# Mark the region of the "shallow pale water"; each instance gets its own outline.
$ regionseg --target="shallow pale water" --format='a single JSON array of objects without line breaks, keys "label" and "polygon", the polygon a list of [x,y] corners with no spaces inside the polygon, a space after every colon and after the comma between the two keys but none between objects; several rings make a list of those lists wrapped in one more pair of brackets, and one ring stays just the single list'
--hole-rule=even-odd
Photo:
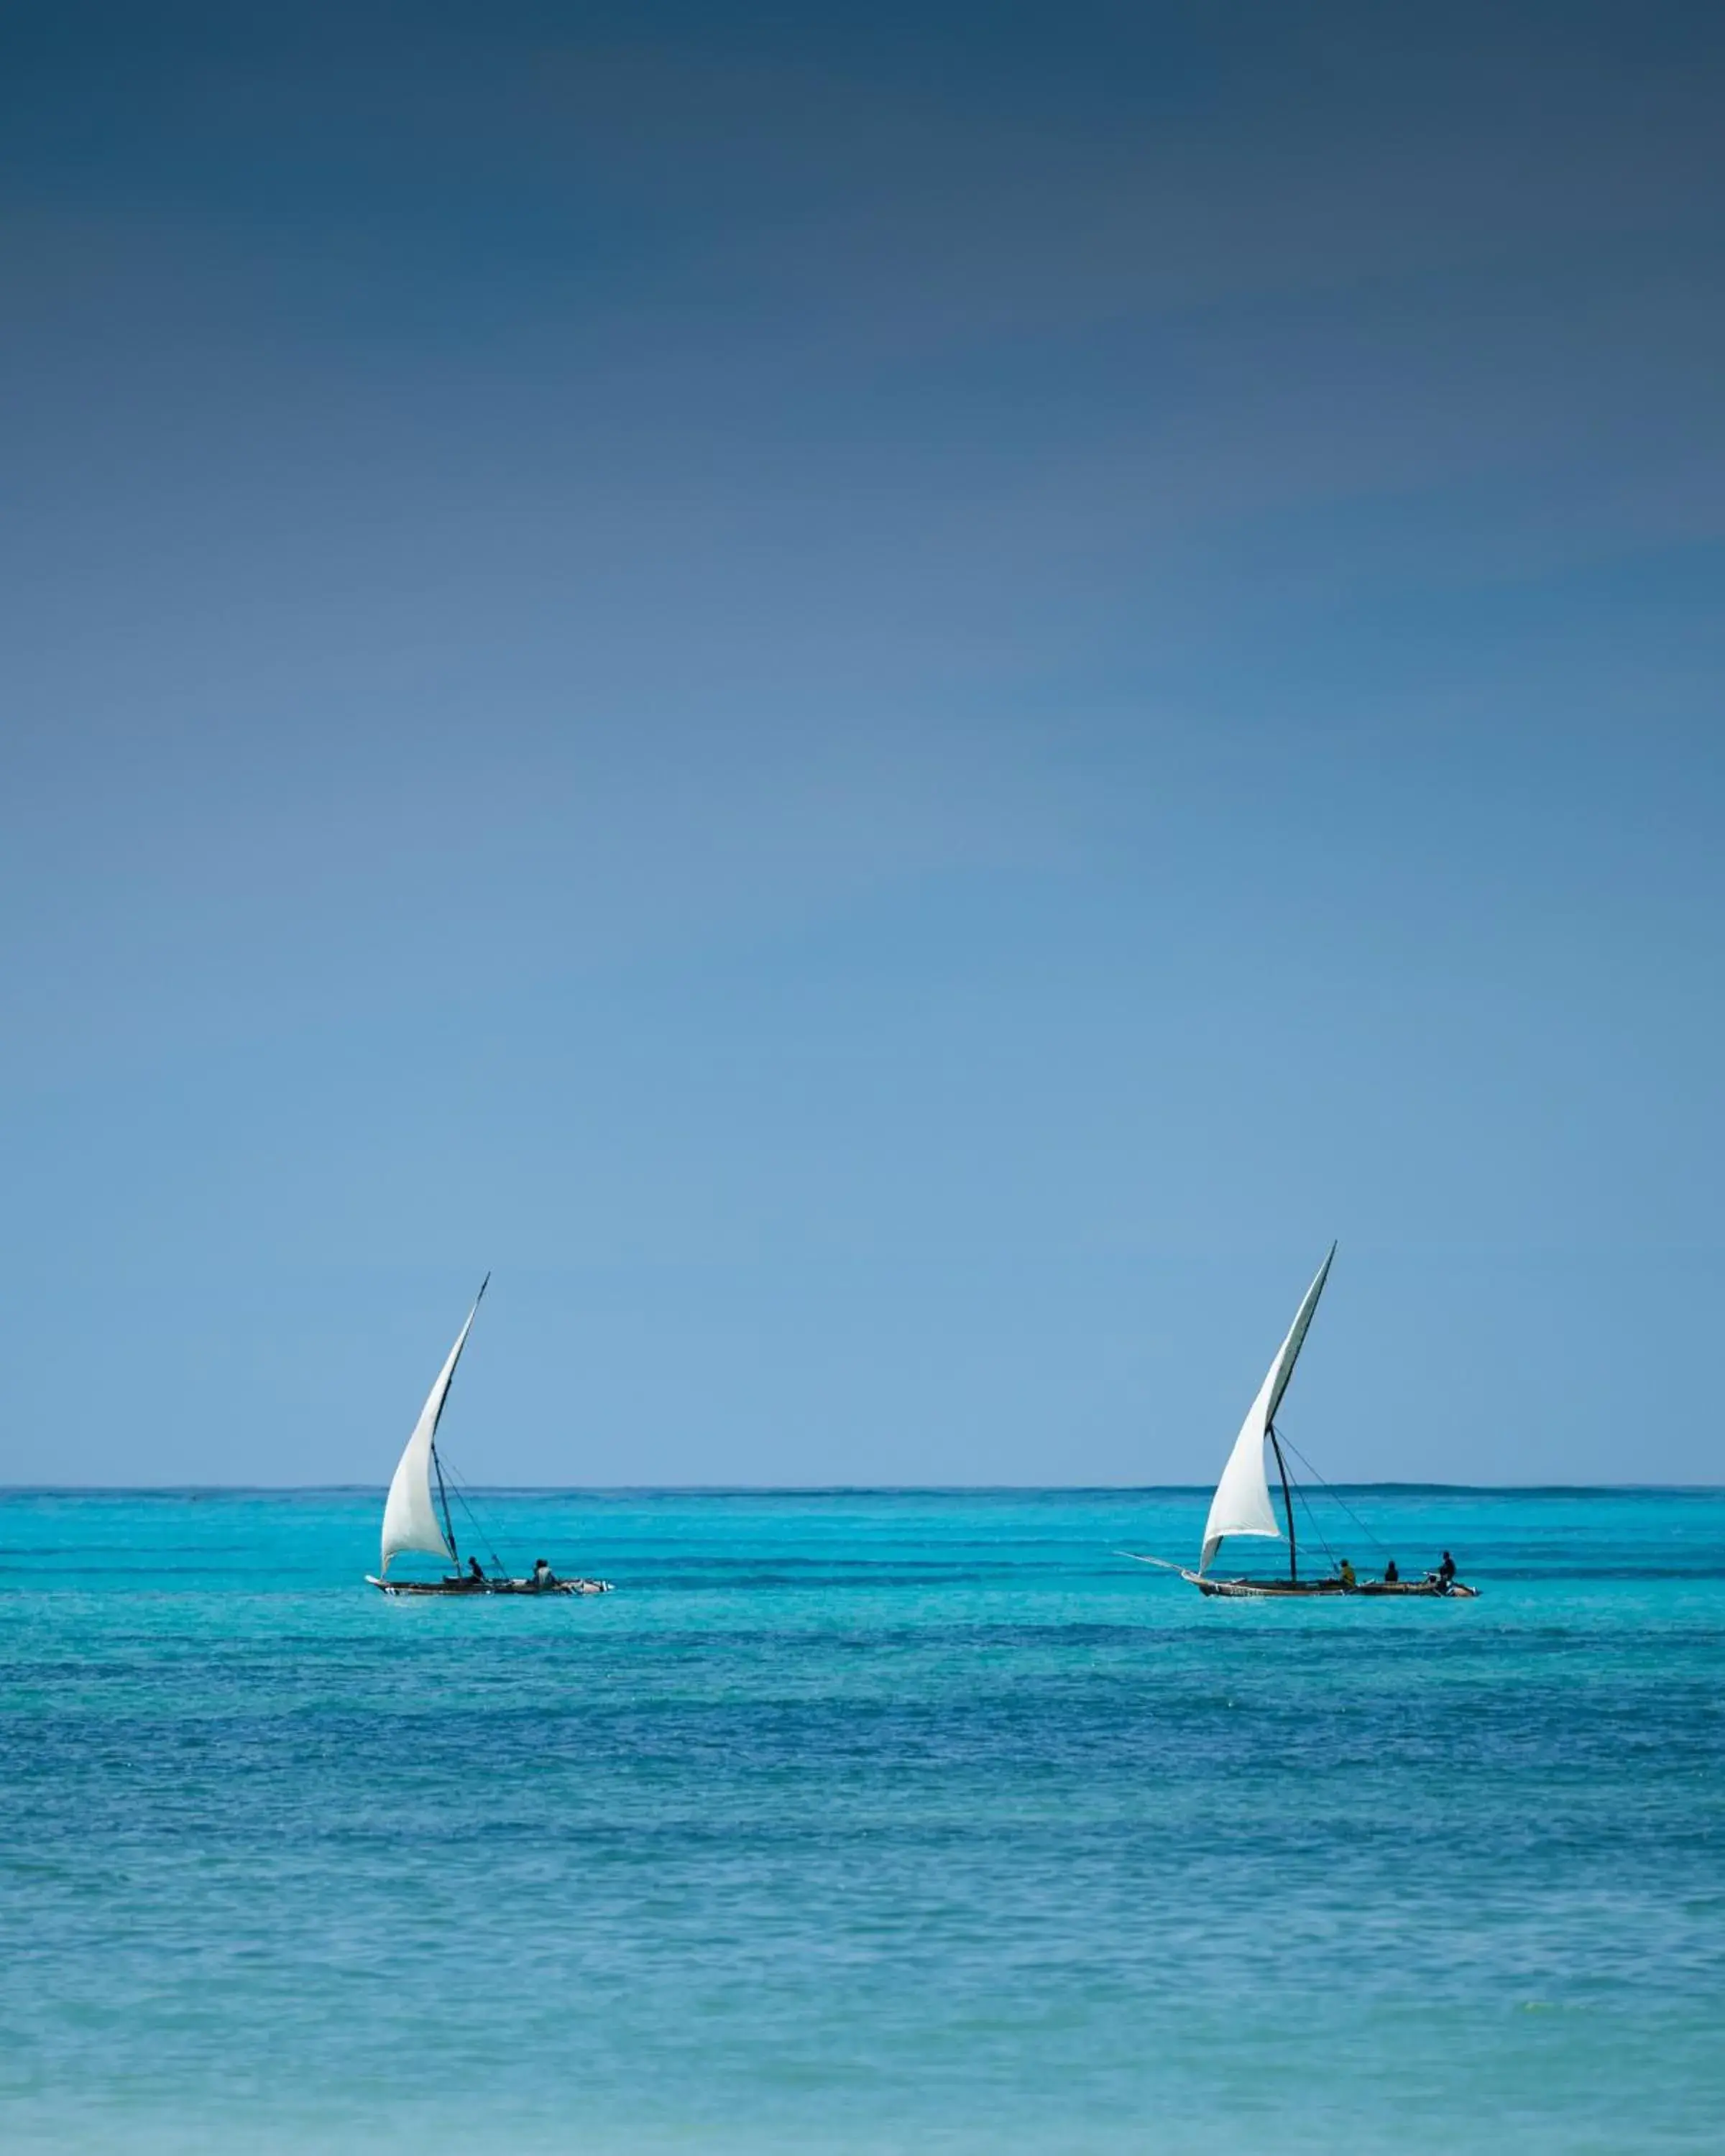
[{"label": "shallow pale water", "polygon": [[[1350,1492],[1409,1572],[1449,1546],[1486,1594],[1476,1604],[1217,1604],[1111,1551],[1190,1553],[1206,1501],[1201,1493],[498,1496],[483,1503],[506,1553],[603,1571],[620,1590],[600,1600],[393,1604],[361,1584],[375,1563],[377,1494],[0,1496],[0,2143],[15,2151],[409,2148],[642,2151],[1341,2151],[1484,2138],[1520,2152],[1716,2149],[1725,2090],[1725,1496]],[[1363,1568],[1378,1553],[1326,1527]]]}]

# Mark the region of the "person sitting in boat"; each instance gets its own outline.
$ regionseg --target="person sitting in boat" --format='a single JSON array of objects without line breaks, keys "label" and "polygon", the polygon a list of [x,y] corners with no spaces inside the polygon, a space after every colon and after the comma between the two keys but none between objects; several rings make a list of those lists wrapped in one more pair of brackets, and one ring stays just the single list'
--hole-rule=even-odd
[{"label": "person sitting in boat", "polygon": [[1383,1576],[1384,1584],[1398,1584],[1399,1580],[1399,1568],[1394,1558],[1390,1558],[1386,1563]]},{"label": "person sitting in boat", "polygon": [[476,1556],[470,1555],[468,1561],[469,1574],[471,1579],[476,1582],[483,1582],[485,1578],[484,1571]]},{"label": "person sitting in boat", "polygon": [[1341,1584],[1344,1590],[1353,1590],[1357,1584],[1356,1573],[1350,1560],[1344,1557],[1340,1562],[1338,1570]]},{"label": "person sitting in boat", "polygon": [[1437,1573],[1438,1581],[1442,1588],[1447,1590],[1453,1583],[1456,1574],[1456,1566],[1450,1552],[1446,1548],[1442,1553],[1440,1563]]},{"label": "person sitting in boat", "polygon": [[557,1584],[556,1577],[547,1560],[542,1557],[535,1561],[531,1581],[536,1589],[545,1589]]}]

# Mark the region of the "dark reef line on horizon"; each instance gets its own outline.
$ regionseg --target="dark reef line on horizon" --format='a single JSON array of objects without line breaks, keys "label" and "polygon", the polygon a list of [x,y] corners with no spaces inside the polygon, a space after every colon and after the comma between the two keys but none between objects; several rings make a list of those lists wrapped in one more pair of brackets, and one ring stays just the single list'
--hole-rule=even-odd
[{"label": "dark reef line on horizon", "polygon": [[[1207,1497],[1208,1484],[1086,1485],[840,1484],[827,1485],[727,1484],[523,1485],[470,1484],[475,1494],[505,1498],[540,1496],[628,1499],[726,1497],[813,1499],[842,1497],[1067,1498]],[[1332,1491],[1414,1496],[1544,1497],[1725,1496],[1725,1483],[1478,1484],[1382,1481],[1333,1481],[1327,1486]],[[386,1486],[382,1482],[328,1484],[54,1485],[0,1483],[0,1499],[18,1497],[205,1499],[378,1496]]]}]

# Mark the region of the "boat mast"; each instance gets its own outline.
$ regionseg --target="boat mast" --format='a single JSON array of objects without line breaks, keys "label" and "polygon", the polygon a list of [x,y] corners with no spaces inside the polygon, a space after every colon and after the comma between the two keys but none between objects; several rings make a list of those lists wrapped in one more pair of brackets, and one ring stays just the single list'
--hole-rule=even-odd
[{"label": "boat mast", "polygon": [[451,1555],[459,1569],[459,1558],[441,1464],[435,1444],[435,1435],[461,1350],[490,1281],[489,1270],[481,1283],[465,1327],[450,1358],[443,1398],[439,1400],[433,1422],[430,1460],[436,1476],[439,1497]]},{"label": "boat mast", "polygon": [[1276,1432],[1272,1423],[1268,1431],[1281,1477],[1285,1507],[1290,1555],[1290,1584],[1297,1584],[1297,1557],[1295,1525],[1288,1476]]},{"label": "boat mast", "polygon": [[[459,1568],[459,1558],[440,1461],[434,1442],[430,1449],[431,1460],[436,1474],[439,1501],[452,1558]],[[1284,1475],[1284,1486],[1286,1489],[1286,1478]]]}]

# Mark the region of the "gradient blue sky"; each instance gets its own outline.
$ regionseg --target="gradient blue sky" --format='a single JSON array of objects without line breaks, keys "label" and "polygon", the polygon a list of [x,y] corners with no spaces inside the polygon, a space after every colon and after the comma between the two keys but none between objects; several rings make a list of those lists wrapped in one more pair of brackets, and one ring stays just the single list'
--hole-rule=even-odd
[{"label": "gradient blue sky", "polygon": [[12,6],[0,28],[0,905],[3,910],[0,1481],[382,1481],[485,1268],[495,1281],[451,1412],[449,1448],[473,1478],[540,1481],[1150,1481],[1211,1476],[1323,1247],[1343,1246],[1286,1420],[1332,1476],[1721,1481],[1721,569],[1725,562],[1725,15],[1656,6],[678,8]]}]

